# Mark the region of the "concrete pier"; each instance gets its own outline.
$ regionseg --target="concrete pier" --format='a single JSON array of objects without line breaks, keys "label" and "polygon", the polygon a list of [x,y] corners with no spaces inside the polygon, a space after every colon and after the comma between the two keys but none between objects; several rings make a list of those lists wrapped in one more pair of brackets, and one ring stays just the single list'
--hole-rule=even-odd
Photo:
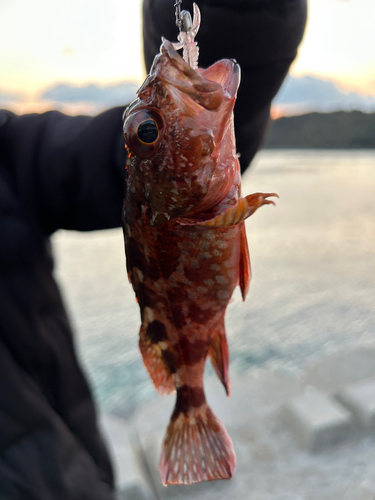
[{"label": "concrete pier", "polygon": [[209,377],[206,384],[207,399],[212,408],[225,425],[234,443],[238,461],[237,473],[231,481],[219,481],[188,486],[163,486],[159,480],[158,463],[162,440],[174,405],[174,396],[158,398],[141,409],[130,422],[111,416],[104,416],[103,423],[117,463],[119,499],[150,500],[172,499],[233,500],[375,500],[375,350],[340,354],[323,359],[294,379],[266,371],[248,372],[232,378],[232,397],[227,399],[218,380]]}]

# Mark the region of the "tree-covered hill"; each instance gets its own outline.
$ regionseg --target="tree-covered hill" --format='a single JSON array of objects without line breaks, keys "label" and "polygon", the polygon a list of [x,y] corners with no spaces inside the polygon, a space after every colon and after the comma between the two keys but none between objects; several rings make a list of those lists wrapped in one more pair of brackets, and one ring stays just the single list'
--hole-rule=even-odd
[{"label": "tree-covered hill", "polygon": [[336,149],[359,148],[375,148],[375,113],[369,114],[358,111],[347,112],[341,111],[332,113],[311,113],[299,116],[283,117],[272,121],[264,147],[267,148],[323,148]]}]

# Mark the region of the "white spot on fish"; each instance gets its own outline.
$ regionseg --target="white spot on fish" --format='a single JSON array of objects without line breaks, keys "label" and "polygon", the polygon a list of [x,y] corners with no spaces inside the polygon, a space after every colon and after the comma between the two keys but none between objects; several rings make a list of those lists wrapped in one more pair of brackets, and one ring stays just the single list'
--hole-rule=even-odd
[{"label": "white spot on fish", "polygon": [[216,236],[214,232],[215,231],[206,231],[203,233],[203,237],[209,240],[212,240],[216,238]]},{"label": "white spot on fish", "polygon": [[176,267],[175,272],[179,274],[184,275],[184,265],[181,263]]},{"label": "white spot on fish", "polygon": [[164,213],[164,215],[168,221],[170,219],[170,215],[168,213]]},{"label": "white spot on fish", "polygon": [[152,309],[150,307],[146,306],[144,310],[144,316],[148,323],[150,323],[154,321],[154,313]]},{"label": "white spot on fish", "polygon": [[221,300],[229,299],[229,293],[227,291],[223,290],[219,290],[217,293],[217,297],[220,301]]},{"label": "white spot on fish", "polygon": [[134,186],[132,186],[131,185],[130,190],[134,195],[136,192],[136,190]]},{"label": "white spot on fish", "polygon": [[163,350],[168,350],[168,343],[164,341],[159,341],[158,344],[162,351]]},{"label": "white spot on fish", "polygon": [[213,252],[213,254],[215,257],[219,257],[222,256],[222,253],[215,249]]},{"label": "white spot on fish", "polygon": [[206,279],[208,280],[204,280],[204,282],[207,286],[211,287],[214,283],[215,282],[211,279]]},{"label": "white spot on fish", "polygon": [[210,248],[211,244],[209,241],[202,240],[199,242],[199,246],[201,249],[208,250],[206,249]]},{"label": "white spot on fish", "polygon": [[151,225],[154,225],[156,218],[159,214],[158,210],[157,212],[156,210],[154,214],[153,214],[150,223],[151,221]]},{"label": "white spot on fish", "polygon": [[178,373],[175,373],[174,376],[174,381],[176,388],[182,387],[180,386],[182,385],[180,375],[179,377]]},{"label": "white spot on fish", "polygon": [[199,286],[197,288],[198,293],[203,293],[203,294],[208,292],[208,288],[207,287]]},{"label": "white spot on fish", "polygon": [[194,269],[199,269],[200,265],[199,267],[199,263],[196,259],[192,259],[190,263],[191,267]]},{"label": "white spot on fish", "polygon": [[227,248],[229,246],[228,242],[221,240],[220,239],[217,243],[218,248],[223,249]]},{"label": "white spot on fish", "polygon": [[207,252],[203,252],[198,254],[198,259],[205,260],[213,258],[211,257],[213,256],[209,253]]},{"label": "white spot on fish", "polygon": [[223,285],[227,283],[228,282],[227,278],[226,278],[223,276],[215,276],[215,278],[218,283]]},{"label": "white spot on fish", "polygon": [[220,271],[220,266],[216,264],[211,264],[210,269],[216,271]]},{"label": "white spot on fish", "polygon": [[198,298],[197,294],[192,290],[187,290],[187,294],[190,299],[195,300]]},{"label": "white spot on fish", "polygon": [[175,197],[171,197],[171,199],[172,201],[177,202],[177,199]]},{"label": "white spot on fish", "polygon": [[138,268],[136,267],[134,267],[133,270],[137,277],[140,282],[143,282],[144,276],[143,272]]}]

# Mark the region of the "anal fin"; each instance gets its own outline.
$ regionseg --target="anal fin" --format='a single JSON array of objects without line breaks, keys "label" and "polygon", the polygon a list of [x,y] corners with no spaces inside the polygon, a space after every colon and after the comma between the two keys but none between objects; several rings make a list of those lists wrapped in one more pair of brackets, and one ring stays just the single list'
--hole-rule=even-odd
[{"label": "anal fin", "polygon": [[247,240],[245,223],[242,221],[240,231],[240,260],[239,279],[239,283],[242,295],[243,301],[244,301],[248,292],[250,284],[251,276],[251,267],[250,258]]},{"label": "anal fin", "polygon": [[211,342],[209,350],[209,356],[212,364],[219,379],[222,383],[229,398],[231,390],[230,386],[228,366],[229,366],[229,353],[225,330],[223,325],[219,332],[215,334]]},{"label": "anal fin", "polygon": [[170,358],[169,353],[166,349],[162,349],[161,343],[154,343],[147,334],[146,328],[142,324],[140,331],[139,347],[142,355],[144,364],[148,372],[157,391],[161,394],[169,394],[175,392],[175,386],[172,372],[168,364]]}]

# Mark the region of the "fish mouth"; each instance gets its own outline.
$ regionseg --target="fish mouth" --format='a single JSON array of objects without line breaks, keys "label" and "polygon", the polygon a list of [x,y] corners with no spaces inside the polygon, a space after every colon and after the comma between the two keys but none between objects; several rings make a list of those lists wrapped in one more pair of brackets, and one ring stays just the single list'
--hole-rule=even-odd
[{"label": "fish mouth", "polygon": [[240,81],[240,68],[235,59],[224,59],[215,63],[206,69],[201,71],[201,76],[209,81],[215,82],[221,85],[224,91],[224,95],[230,99],[232,99],[236,96]]},{"label": "fish mouth", "polygon": [[171,89],[175,89],[183,94],[181,98],[185,95],[185,105],[187,95],[194,103],[210,111],[216,111],[223,103],[229,100],[234,100],[240,83],[240,67],[234,59],[224,59],[215,63],[207,69],[200,69],[194,70],[180,55],[174,48],[171,42],[164,40],[161,46],[159,58],[155,62],[150,72],[151,76],[154,72],[159,77],[163,84],[167,85]]}]

